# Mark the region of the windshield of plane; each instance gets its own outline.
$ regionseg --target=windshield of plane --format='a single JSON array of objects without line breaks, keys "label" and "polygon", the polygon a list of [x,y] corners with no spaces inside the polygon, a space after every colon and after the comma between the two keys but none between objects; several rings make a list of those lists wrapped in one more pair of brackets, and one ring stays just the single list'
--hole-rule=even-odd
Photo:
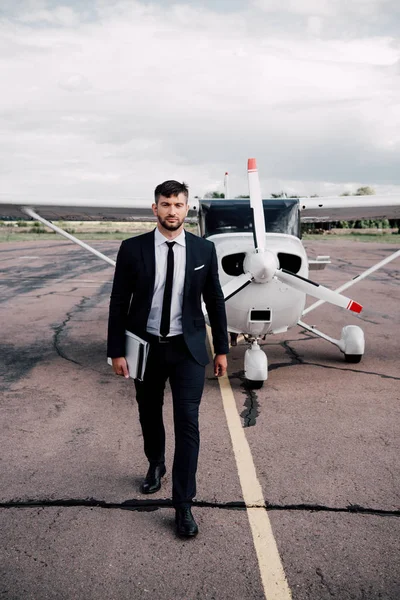
[{"label": "windshield of plane", "polygon": [[[233,233],[253,232],[252,212],[249,199],[212,199],[201,201],[201,216],[200,220],[201,234],[205,237],[218,234]],[[283,233],[300,237],[300,220],[298,199],[269,199],[263,201],[266,233]]]}]

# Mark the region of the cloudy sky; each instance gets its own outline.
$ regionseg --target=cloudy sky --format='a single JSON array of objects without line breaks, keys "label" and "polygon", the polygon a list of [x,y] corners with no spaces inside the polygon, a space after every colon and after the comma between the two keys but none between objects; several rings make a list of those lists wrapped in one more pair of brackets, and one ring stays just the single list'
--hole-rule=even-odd
[{"label": "cloudy sky", "polygon": [[371,185],[380,193],[400,193],[400,3],[396,0],[194,0],[64,0],[0,0],[0,192],[31,197],[151,197],[156,184],[170,178],[188,181],[192,196],[223,189],[224,172],[229,171],[231,196],[247,193],[246,158],[257,157],[264,198],[273,192],[328,195],[356,189],[360,185]]}]

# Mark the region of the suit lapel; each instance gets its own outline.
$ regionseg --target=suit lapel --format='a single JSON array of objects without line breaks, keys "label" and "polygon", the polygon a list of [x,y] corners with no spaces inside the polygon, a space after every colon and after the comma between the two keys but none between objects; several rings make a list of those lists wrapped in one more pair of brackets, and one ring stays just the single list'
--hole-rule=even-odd
[{"label": "suit lapel", "polygon": [[185,272],[184,293],[184,297],[188,295],[189,290],[194,267],[195,265],[195,254],[194,241],[192,235],[186,231],[185,235],[186,247],[186,263]]},{"label": "suit lapel", "polygon": [[155,254],[154,235],[154,231],[142,236],[142,243],[141,248],[143,264],[144,264],[147,274],[151,282],[150,290],[151,288],[151,293],[153,293],[155,277]]}]

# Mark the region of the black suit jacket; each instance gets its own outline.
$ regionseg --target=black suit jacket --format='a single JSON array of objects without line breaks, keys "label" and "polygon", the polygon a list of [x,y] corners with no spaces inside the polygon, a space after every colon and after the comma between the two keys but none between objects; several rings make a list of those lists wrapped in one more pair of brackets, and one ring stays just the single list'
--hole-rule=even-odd
[{"label": "black suit jacket", "polygon": [[[112,358],[125,356],[125,333],[126,329],[147,340],[146,326],[151,307],[154,287],[156,266],[155,261],[154,231],[126,240],[122,243],[118,254],[110,303],[108,334],[108,356]],[[206,334],[204,317],[201,307],[202,295],[206,306],[213,336],[215,354],[227,354],[229,350],[225,304],[218,276],[218,265],[214,243],[186,231],[186,263],[182,317],[182,325],[185,342],[194,359],[203,366],[209,362],[205,341]],[[202,265],[205,267],[194,270]]]}]

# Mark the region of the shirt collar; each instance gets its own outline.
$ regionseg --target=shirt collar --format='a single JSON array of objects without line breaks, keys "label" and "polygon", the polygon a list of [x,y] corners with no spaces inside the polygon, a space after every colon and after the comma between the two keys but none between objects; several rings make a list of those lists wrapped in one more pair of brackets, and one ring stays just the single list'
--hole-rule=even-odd
[{"label": "shirt collar", "polygon": [[182,231],[177,237],[172,240],[171,240],[167,238],[160,232],[158,228],[156,228],[155,231],[155,245],[156,247],[166,242],[170,242],[172,241],[184,247],[186,246],[185,234],[185,230]]}]

